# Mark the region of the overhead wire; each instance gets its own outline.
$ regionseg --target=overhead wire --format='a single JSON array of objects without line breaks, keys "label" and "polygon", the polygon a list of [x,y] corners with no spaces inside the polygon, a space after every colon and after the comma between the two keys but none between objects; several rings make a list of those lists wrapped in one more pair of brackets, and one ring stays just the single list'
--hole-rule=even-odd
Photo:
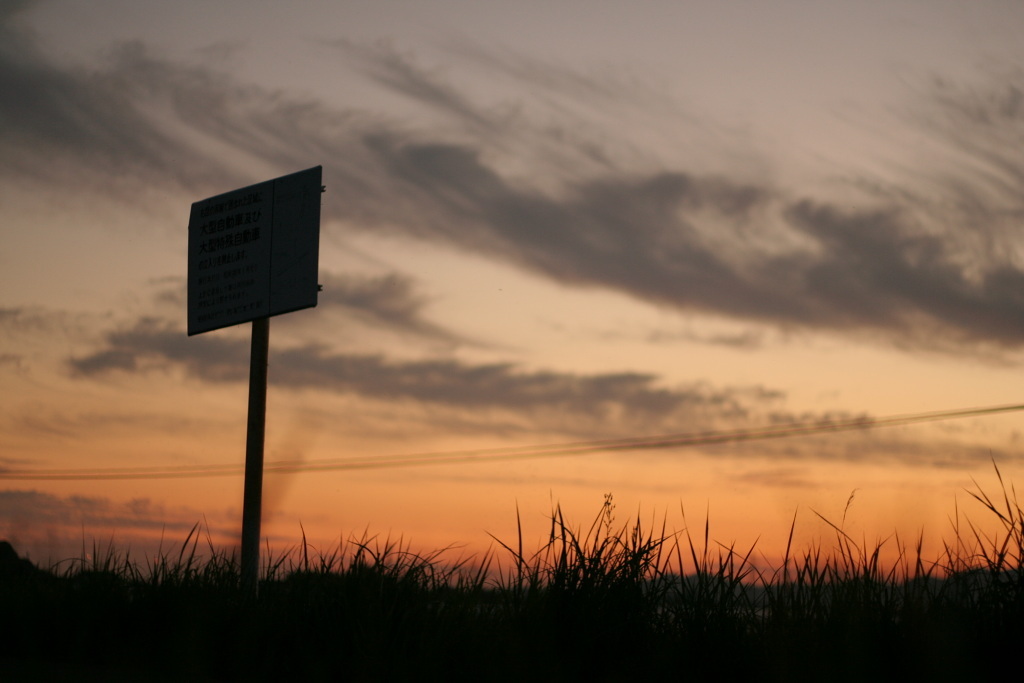
[{"label": "overhead wire", "polygon": [[[1024,403],[897,415],[877,418],[863,417],[778,424],[749,429],[667,434],[650,436],[531,445],[519,447],[462,450],[310,460],[281,460],[264,462],[264,474],[273,474],[379,469],[462,463],[477,463],[586,455],[601,452],[635,451],[702,446],[878,428],[1014,412],[1024,410]],[[240,476],[244,475],[244,463],[232,464],[76,469],[0,469],[0,480],[64,481],[165,479]]]}]

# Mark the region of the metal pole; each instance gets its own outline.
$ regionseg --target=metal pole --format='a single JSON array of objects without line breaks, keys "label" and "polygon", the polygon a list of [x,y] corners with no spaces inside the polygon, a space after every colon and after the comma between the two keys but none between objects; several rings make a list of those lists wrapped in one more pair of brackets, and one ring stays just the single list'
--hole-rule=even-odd
[{"label": "metal pole", "polygon": [[269,344],[269,317],[263,317],[252,320],[248,416],[244,486],[241,557],[241,578],[243,590],[253,596],[257,593],[258,583],[264,449]]}]

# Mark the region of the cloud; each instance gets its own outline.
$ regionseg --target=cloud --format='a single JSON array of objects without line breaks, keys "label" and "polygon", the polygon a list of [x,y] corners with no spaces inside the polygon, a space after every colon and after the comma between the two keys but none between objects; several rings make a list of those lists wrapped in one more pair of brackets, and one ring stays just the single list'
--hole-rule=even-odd
[{"label": "cloud", "polygon": [[0,353],[0,368],[6,367],[10,367],[16,370],[22,370],[24,358],[21,354],[5,353]]},{"label": "cloud", "polygon": [[762,189],[715,178],[704,178],[676,172],[581,181],[563,196],[553,197],[532,188],[515,186],[485,164],[477,150],[461,145],[405,143],[379,136],[371,142],[388,175],[404,186],[398,189],[419,199],[419,216],[389,222],[411,235],[442,241],[514,263],[567,284],[616,288],[644,299],[683,307],[696,306],[737,314],[772,314],[761,309],[770,294],[745,281],[723,249],[716,249],[709,237],[686,214],[709,213],[719,218],[741,222],[767,199]]},{"label": "cloud", "polygon": [[[245,340],[205,334],[188,339],[181,335],[179,327],[163,316],[146,315],[131,323],[102,333],[104,348],[67,359],[67,366],[75,376],[97,376],[113,371],[131,372],[154,369],[167,363],[184,366],[189,374],[212,381],[241,381],[248,376],[248,345]],[[337,308],[363,324],[432,342],[441,341],[451,346],[463,343],[465,339],[434,324],[424,317],[426,299],[416,291],[415,283],[409,277],[396,273],[370,275],[322,273],[323,290],[318,297],[318,308]],[[64,325],[70,314],[40,309],[18,308],[0,309],[0,329],[19,330],[29,335],[51,334],[56,326]],[[184,279],[170,276],[149,282],[153,304],[166,308],[168,312],[180,313],[185,305]]]},{"label": "cloud", "polygon": [[[964,351],[976,345],[1017,349],[1024,343],[1024,272],[1009,262],[964,262],[955,239],[928,231],[916,223],[911,212],[893,208],[850,210],[811,200],[782,201],[766,189],[676,172],[585,181],[564,196],[553,198],[531,189],[516,187],[486,166],[472,149],[453,145],[391,145],[380,139],[375,143],[392,177],[399,179],[430,208],[417,219],[394,223],[407,233],[486,253],[567,284],[615,289],[654,303],[776,325],[875,335],[906,346]],[[762,219],[780,237],[772,248],[742,240],[751,220]]]},{"label": "cloud", "polygon": [[109,316],[102,314],[81,313],[36,306],[17,306],[15,307],[0,307],[0,328],[7,342],[28,343],[32,346],[22,346],[21,351],[38,351],[41,342],[57,340],[84,340],[90,337],[97,326],[109,323]]},{"label": "cloud", "polygon": [[324,289],[318,296],[318,307],[340,307],[348,314],[353,315],[366,324],[407,334],[452,343],[460,341],[458,336],[428,321],[422,314],[427,300],[415,291],[415,282],[405,275],[394,273],[372,276],[325,273],[320,277]]},{"label": "cloud", "polygon": [[[380,132],[365,139],[383,166],[383,178],[398,185],[393,194],[413,198],[414,213],[405,214],[402,205],[392,206],[394,216],[379,215],[377,222],[404,233],[487,254],[567,284],[617,289],[640,299],[686,311],[699,311],[786,328],[807,328],[870,337],[903,347],[992,356],[1004,350],[1019,350],[1024,341],[1022,271],[1014,256],[1020,240],[1002,224],[984,227],[996,212],[981,190],[960,188],[961,208],[954,223],[940,217],[943,206],[893,192],[875,206],[851,209],[813,198],[794,198],[772,186],[680,171],[620,171],[578,179],[560,188],[526,184],[500,174],[487,140],[460,143],[426,142]],[[955,144],[993,169],[978,181],[1011,203],[1012,215],[1024,215],[1018,195],[1008,192],[1024,174],[1024,166],[1007,140],[1021,124],[1016,86],[1008,85],[1006,91],[967,105],[947,94],[932,101],[953,112],[950,134]],[[378,57],[385,72],[400,71],[403,77],[386,79],[386,84],[413,97],[440,92],[438,84],[414,86],[410,79],[438,80],[413,64],[398,70],[399,55],[386,50]],[[505,57],[489,63],[524,80],[543,84],[558,72],[514,64]],[[964,253],[964,224],[999,246]],[[990,128],[982,143],[972,143],[974,128],[981,124]],[[455,102],[447,85],[445,98],[432,100],[434,106]],[[586,88],[587,97],[600,97],[604,90]],[[958,178],[959,172],[927,173]],[[468,105],[462,97],[457,102],[460,111]]]},{"label": "cloud", "polygon": [[[20,180],[28,178],[81,191],[95,190],[128,202],[144,188],[169,187],[198,196],[223,192],[225,179],[235,179],[240,185],[253,180],[245,166],[267,167],[266,158],[285,147],[287,160],[302,159],[293,169],[309,166],[308,150],[298,150],[284,140],[294,140],[289,123],[315,107],[301,101],[287,100],[278,93],[240,84],[211,70],[168,63],[152,56],[143,43],[129,42],[110,46],[100,67],[56,66],[41,53],[33,35],[21,26],[16,11],[0,16],[0,88],[7,94],[0,103],[4,134],[0,139],[0,174]],[[244,154],[251,147],[256,157]],[[264,130],[271,125],[279,130]]]},{"label": "cloud", "polygon": [[[49,64],[38,52],[30,35],[16,31],[8,15],[0,30],[0,43],[7,43],[0,50],[0,88],[7,94],[0,103],[0,117],[5,129],[0,145],[5,160],[1,167],[7,174],[27,175],[52,182],[70,157],[77,164],[88,164],[100,175],[122,175],[159,169],[165,174],[171,173],[175,161],[200,161],[198,157],[174,158],[181,146],[164,132],[141,109],[139,99],[146,95],[137,80],[123,78],[118,67],[102,72],[62,69]],[[128,53],[114,58],[116,62],[123,64],[132,58]],[[213,161],[204,159],[200,167],[209,167]]]},{"label": "cloud", "polygon": [[[273,350],[270,380],[274,386],[296,390],[317,390],[403,405],[417,404],[459,411],[472,411],[483,423],[497,415],[525,417],[572,430],[602,426],[609,429],[669,428],[675,431],[697,425],[707,427],[723,420],[733,421],[748,418],[751,412],[760,412],[784,398],[781,393],[757,387],[714,389],[702,384],[663,388],[655,375],[628,372],[591,374],[525,370],[509,363],[469,364],[453,359],[397,360],[378,355],[333,352],[323,347],[307,345]],[[208,382],[241,382],[248,377],[246,342],[209,335],[188,338],[178,326],[145,317],[132,326],[107,333],[104,346],[89,355],[69,359],[69,368],[78,377],[98,377],[117,371],[138,372],[180,368],[191,377]]]},{"label": "cloud", "polygon": [[[10,490],[0,492],[0,520],[11,523],[20,518],[31,517],[34,523],[42,525],[58,524],[68,526],[109,526],[123,528],[161,529],[168,526],[167,511],[162,505],[153,504],[149,499],[137,499],[122,503],[114,503],[105,498],[75,495],[64,498],[36,491]],[[190,523],[183,521],[170,521],[170,530],[187,531],[203,516],[199,513],[197,519]]]},{"label": "cloud", "polygon": [[[141,45],[119,45],[101,69],[63,69],[47,62],[8,17],[4,34],[18,36],[24,50],[0,49],[0,117],[8,130],[0,142],[0,170],[46,174],[52,157],[90,169],[90,176],[161,178],[199,191],[223,191],[226,177],[251,182],[243,168],[297,169],[323,159],[330,229],[383,231],[485,255],[570,286],[610,289],[677,311],[707,313],[784,329],[800,328],[870,338],[909,349],[930,349],[984,358],[1024,348],[1024,272],[1019,256],[1019,219],[1024,209],[1017,193],[1024,166],[1011,141],[1021,128],[1021,74],[1002,75],[1003,90],[990,97],[944,84],[927,102],[933,115],[918,122],[974,163],[970,168],[921,169],[922,181],[875,195],[873,205],[846,206],[733,174],[626,161],[625,146],[604,145],[597,164],[594,139],[552,136],[550,128],[503,108],[477,104],[466,92],[393,49],[351,47],[342,52],[369,79],[439,113],[448,124],[415,128],[390,121],[385,113],[336,109],[316,100],[240,82],[209,69],[182,66],[155,58]],[[327,301],[360,311],[366,320],[426,336],[449,334],[425,322],[407,284],[401,278],[361,284],[342,279]],[[475,64],[550,91],[552,82],[574,81],[571,91],[581,108],[622,93],[622,84],[573,74],[476,48],[460,53]],[[138,359],[112,353],[74,361],[77,371],[131,366]],[[919,187],[929,179],[957,190],[952,218]],[[570,130],[577,119],[573,111],[539,97],[529,104]],[[213,357],[235,350],[211,345],[200,350],[217,369],[235,376],[226,359],[213,363]],[[163,355],[181,362],[190,355],[168,346]],[[528,173],[513,173],[528,160]]]},{"label": "cloud", "polygon": [[60,323],[59,316],[38,307],[30,307],[21,306],[17,307],[8,307],[0,308],[0,327],[11,333],[51,333]]},{"label": "cloud", "polygon": [[372,47],[346,40],[326,42],[340,50],[354,61],[364,75],[379,85],[400,93],[461,122],[465,125],[485,131],[494,131],[497,123],[485,113],[458,89],[418,65],[413,54],[401,54],[386,42],[380,42]]},{"label": "cloud", "polygon": [[733,333],[702,334],[690,331],[674,332],[667,332],[663,330],[656,330],[645,335],[644,340],[652,344],[675,344],[682,341],[725,347],[747,351],[757,350],[765,345],[765,336],[761,331],[749,330]]},{"label": "cloud", "polygon": [[890,211],[878,212],[841,211],[831,206],[804,201],[790,206],[786,214],[791,224],[812,238],[819,247],[817,254],[798,263],[786,258],[787,265],[801,275],[802,291],[795,292],[801,301],[810,302],[821,323],[835,328],[852,327],[885,329],[919,345],[928,346],[927,335],[944,334],[941,343],[950,346],[980,342],[1018,348],[1024,340],[1024,272],[1006,263],[972,264],[975,273],[971,275],[953,246],[939,236],[915,229],[899,214]]},{"label": "cloud", "polygon": [[95,353],[81,359],[70,359],[70,364],[76,373],[84,375],[93,375],[112,370],[134,371],[138,367],[136,355],[128,351],[117,349],[112,349]]},{"label": "cloud", "polygon": [[190,338],[178,327],[158,318],[144,317],[128,328],[109,332],[106,336],[107,347],[82,357],[72,357],[66,362],[75,376],[96,376],[116,370],[132,371],[181,366],[192,376],[210,381],[244,381],[248,376],[249,345],[243,340],[226,338],[209,334]]},{"label": "cloud", "polygon": [[[960,198],[972,204],[971,199],[1000,199],[1019,206],[1018,188],[1024,180],[1024,159],[1019,151],[1020,134],[1024,131],[1024,65],[1013,65],[1001,69],[989,67],[977,81],[967,83],[937,76],[928,83],[925,102],[914,109],[911,118],[921,128],[962,154],[960,160],[971,163],[970,173],[962,176],[946,174],[940,177],[974,186]],[[985,209],[989,201],[971,208]],[[978,196],[983,191],[988,197]]]},{"label": "cloud", "polygon": [[107,498],[79,495],[59,496],[38,490],[0,490],[0,538],[8,539],[19,553],[46,567],[55,562],[81,558],[95,548],[102,553],[108,550],[119,553],[122,559],[132,558],[138,561],[177,549],[197,524],[203,524],[202,532],[219,541],[231,543],[237,535],[237,520],[209,514],[185,507],[170,507],[146,498],[116,501]]},{"label": "cloud", "polygon": [[658,387],[654,376],[640,373],[613,373],[585,375],[547,371],[531,372],[523,371],[510,364],[469,365],[452,360],[391,361],[379,356],[330,354],[310,347],[283,351],[280,355],[280,382],[298,388],[317,387],[340,391],[353,391],[363,395],[392,400],[412,400],[477,409],[500,408],[530,411],[563,411],[567,414],[589,414],[614,418],[620,413],[663,417],[698,407],[714,407],[716,412],[738,414],[745,411],[733,395],[696,386],[688,389],[666,389]]}]

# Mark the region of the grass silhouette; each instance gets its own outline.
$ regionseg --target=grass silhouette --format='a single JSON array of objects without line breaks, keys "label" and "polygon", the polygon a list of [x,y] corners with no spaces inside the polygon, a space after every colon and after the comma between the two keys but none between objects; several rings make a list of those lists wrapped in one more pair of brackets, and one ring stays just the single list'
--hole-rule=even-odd
[{"label": "grass silhouette", "polygon": [[436,676],[493,680],[618,680],[649,676],[680,678],[747,675],[769,680],[935,679],[994,677],[1024,634],[1024,517],[1015,492],[996,469],[1002,489],[993,499],[978,487],[970,494],[998,523],[998,533],[987,533],[956,512],[953,539],[933,561],[922,557],[922,537],[908,545],[896,537],[897,560],[883,564],[880,544],[859,543],[839,524],[823,518],[835,534],[830,550],[819,542],[799,551],[792,547],[795,516],[782,564],[765,570],[751,562],[754,549],[715,544],[706,518],[699,534],[647,527],[638,520],[618,525],[610,493],[589,526],[575,527],[555,505],[546,542],[532,553],[524,550],[521,531],[514,541],[495,540],[496,545],[482,557],[448,561],[446,551],[417,555],[405,541],[364,535],[324,552],[310,547],[305,538],[291,551],[265,557],[257,598],[241,590],[238,558],[217,549],[197,524],[177,549],[140,561],[109,546],[42,571],[0,575],[0,613],[17,622],[12,635],[0,644],[0,666],[24,677],[77,680],[159,679],[168,680],[398,680]]}]

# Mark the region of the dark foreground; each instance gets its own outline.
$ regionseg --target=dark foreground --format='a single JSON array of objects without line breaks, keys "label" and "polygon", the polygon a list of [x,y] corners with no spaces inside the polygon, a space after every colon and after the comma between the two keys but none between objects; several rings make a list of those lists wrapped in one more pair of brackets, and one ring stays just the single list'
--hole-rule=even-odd
[{"label": "dark foreground", "polygon": [[[586,535],[570,530],[556,509],[549,545],[530,557],[511,547],[501,547],[503,571],[491,555],[477,565],[442,566],[437,555],[423,558],[386,542],[354,541],[330,555],[313,554],[303,546],[289,557],[267,562],[257,598],[241,591],[235,558],[212,550],[200,558],[193,536],[175,556],[138,564],[109,552],[102,559],[66,564],[62,570],[41,571],[8,550],[0,565],[0,607],[9,635],[0,640],[0,680],[211,681],[255,680],[354,681],[435,679],[514,681],[685,680],[747,677],[764,681],[993,680],[1017,659],[1024,636],[1024,577],[1020,569],[1019,526],[1010,526],[1006,542],[926,564],[917,558],[883,571],[874,554],[857,547],[840,533],[833,555],[811,550],[766,574],[730,548],[709,553],[706,533],[701,551],[688,536],[657,537],[637,526],[614,533],[608,506]],[[683,580],[669,566],[694,568]]]}]

